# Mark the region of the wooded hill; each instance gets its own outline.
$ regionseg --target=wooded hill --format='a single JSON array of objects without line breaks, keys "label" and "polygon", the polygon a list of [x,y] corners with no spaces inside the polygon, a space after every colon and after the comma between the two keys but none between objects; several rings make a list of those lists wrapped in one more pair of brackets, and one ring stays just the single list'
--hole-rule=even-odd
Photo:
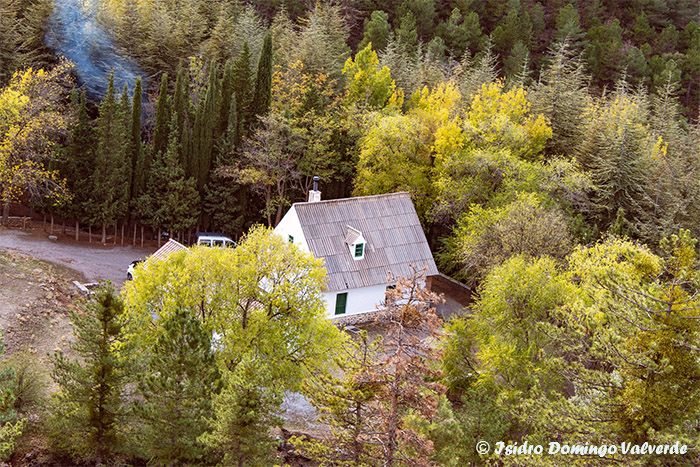
[{"label": "wooded hill", "polygon": [[[467,2],[341,3],[337,4],[99,1],[95,24],[119,44],[116,51],[140,65],[144,79],[117,86],[120,73],[61,60],[42,43],[47,25],[55,25],[57,8],[72,8],[71,0],[1,1],[0,194],[5,216],[14,202],[91,227],[123,229],[158,236],[163,229],[182,239],[195,230],[219,230],[241,238],[237,249],[195,249],[151,266],[119,295],[106,287],[73,318],[79,363],[57,353],[52,362],[58,391],[36,432],[77,461],[179,464],[268,465],[279,452],[273,437],[284,391],[302,391],[321,412],[332,433],[323,439],[286,438],[284,448],[326,465],[462,465],[495,461],[525,465],[563,465],[569,457],[494,458],[474,452],[477,440],[607,444],[697,442],[700,410],[700,280],[696,240],[700,235],[700,125],[697,120],[698,3],[692,2]],[[429,309],[437,298],[420,287],[420,271],[388,293],[385,340],[351,339],[324,317],[322,263],[255,222],[275,226],[291,203],[305,200],[314,175],[320,176],[324,199],[409,191],[442,271],[472,285],[477,292],[470,314],[443,325]],[[0,368],[1,459],[10,456],[27,424],[16,367]],[[663,456],[613,457],[588,456],[586,465],[688,465],[687,458]],[[78,86],[91,70],[102,74],[105,94],[96,99]],[[406,332],[441,340],[404,339]]]}]

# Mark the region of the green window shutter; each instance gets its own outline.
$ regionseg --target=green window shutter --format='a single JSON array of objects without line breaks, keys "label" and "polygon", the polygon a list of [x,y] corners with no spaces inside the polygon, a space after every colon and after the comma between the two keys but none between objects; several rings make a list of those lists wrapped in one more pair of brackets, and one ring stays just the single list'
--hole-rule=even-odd
[{"label": "green window shutter", "polygon": [[336,297],[335,311],[335,315],[337,315],[344,314],[346,311],[347,299],[348,292],[343,292],[345,293],[338,293]]},{"label": "green window shutter", "polygon": [[361,257],[363,256],[364,244],[362,243],[360,243],[355,246],[355,257]]},{"label": "green window shutter", "polygon": [[294,237],[291,235],[289,235],[288,238],[289,243],[294,243]]}]

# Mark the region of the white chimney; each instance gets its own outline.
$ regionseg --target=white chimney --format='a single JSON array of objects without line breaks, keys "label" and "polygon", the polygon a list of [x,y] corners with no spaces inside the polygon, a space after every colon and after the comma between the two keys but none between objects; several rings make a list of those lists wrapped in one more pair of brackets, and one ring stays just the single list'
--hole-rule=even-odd
[{"label": "white chimney", "polygon": [[309,193],[308,202],[317,202],[321,201],[321,193],[318,189],[318,184],[320,180],[319,176],[314,176],[313,179],[313,188]]}]

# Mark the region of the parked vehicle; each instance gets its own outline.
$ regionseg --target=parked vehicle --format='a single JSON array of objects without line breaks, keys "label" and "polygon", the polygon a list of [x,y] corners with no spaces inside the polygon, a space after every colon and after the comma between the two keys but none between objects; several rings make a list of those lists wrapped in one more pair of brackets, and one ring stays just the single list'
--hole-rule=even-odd
[{"label": "parked vehicle", "polygon": [[235,241],[228,237],[223,235],[218,234],[202,233],[198,233],[197,236],[197,245],[207,246],[212,247],[227,247],[232,248],[237,245]]},{"label": "parked vehicle", "polygon": [[127,280],[133,280],[135,267],[143,261],[144,260],[136,260],[131,262],[127,269]]}]

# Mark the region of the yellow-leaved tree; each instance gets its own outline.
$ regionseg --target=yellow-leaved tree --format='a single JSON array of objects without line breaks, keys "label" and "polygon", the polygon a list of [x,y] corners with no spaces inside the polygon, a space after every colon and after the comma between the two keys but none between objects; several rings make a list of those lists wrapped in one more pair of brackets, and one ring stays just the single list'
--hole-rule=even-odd
[{"label": "yellow-leaved tree", "polygon": [[35,70],[31,68],[15,73],[9,84],[0,91],[0,202],[3,206],[3,224],[7,224],[10,202],[18,200],[25,194],[35,199],[42,197],[52,198],[57,204],[68,195],[63,183],[58,177],[57,172],[49,169],[47,164],[54,155],[53,148],[57,139],[66,134],[71,115],[66,105],[68,94],[72,85],[70,74],[72,64],[64,60],[51,70]]}]

